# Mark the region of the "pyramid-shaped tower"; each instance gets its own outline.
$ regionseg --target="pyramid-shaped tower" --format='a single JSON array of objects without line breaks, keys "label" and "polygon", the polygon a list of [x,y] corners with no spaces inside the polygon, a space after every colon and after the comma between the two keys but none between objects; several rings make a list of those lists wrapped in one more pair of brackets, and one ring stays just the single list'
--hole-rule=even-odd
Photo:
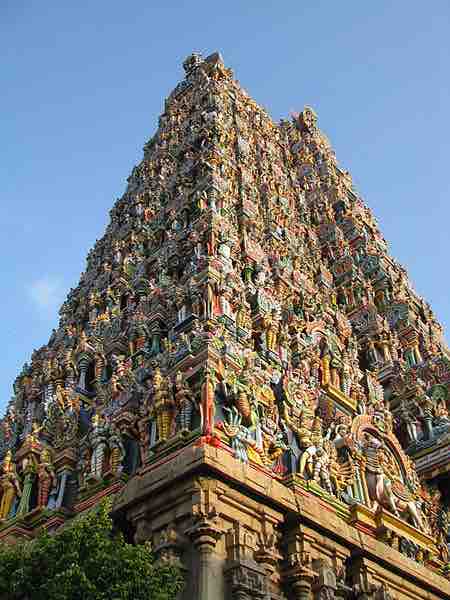
[{"label": "pyramid-shaped tower", "polygon": [[145,144],[143,161],[133,169],[126,192],[114,205],[107,230],[88,255],[86,269],[60,309],[60,323],[47,344],[35,352],[14,383],[14,397],[1,424],[0,539],[32,538],[40,528],[52,529],[110,495],[115,495],[113,517],[137,543],[150,540],[159,559],[180,561],[186,569],[185,599],[258,599],[267,600],[323,598],[370,599],[449,598],[447,537],[450,363],[441,328],[427,303],[415,293],[403,268],[390,256],[374,217],[352,185],[351,175],[341,169],[312,109],[306,108],[294,119],[276,124],[242,89],[216,53],[205,59],[194,53],[183,64],[186,76],[167,99],[155,135]]}]

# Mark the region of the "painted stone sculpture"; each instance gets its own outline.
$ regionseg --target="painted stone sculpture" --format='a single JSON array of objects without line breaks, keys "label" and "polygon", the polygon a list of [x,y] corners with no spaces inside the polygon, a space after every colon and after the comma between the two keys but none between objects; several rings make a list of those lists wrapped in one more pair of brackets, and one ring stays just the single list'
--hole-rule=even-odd
[{"label": "painted stone sculpture", "polygon": [[21,485],[15,469],[15,465],[12,461],[12,454],[10,450],[5,455],[2,465],[2,473],[0,477],[1,494],[0,511],[0,519],[5,519],[9,516],[14,505],[15,500],[19,498],[22,494]]}]

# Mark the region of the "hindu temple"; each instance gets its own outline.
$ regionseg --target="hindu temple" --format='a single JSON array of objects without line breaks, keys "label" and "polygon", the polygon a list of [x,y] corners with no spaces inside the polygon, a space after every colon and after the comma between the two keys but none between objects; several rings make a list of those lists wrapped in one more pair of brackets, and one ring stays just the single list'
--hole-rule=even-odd
[{"label": "hindu temple", "polygon": [[34,351],[13,383],[13,396],[0,423],[0,540],[30,540],[44,530],[53,532],[110,495],[116,524],[134,544],[150,541],[157,560],[178,562],[187,582],[181,600],[401,600],[450,598],[448,533],[450,494],[450,358],[441,327],[428,303],[415,292],[404,268],[391,255],[375,218],[341,166],[311,107],[278,124],[246,93],[217,52],[205,58],[194,53],[183,62],[184,78],[166,99],[154,136],[144,144],[143,159],[131,172],[124,195],[114,203],[106,231],[89,252],[84,273],[59,310],[59,323],[44,346]]}]

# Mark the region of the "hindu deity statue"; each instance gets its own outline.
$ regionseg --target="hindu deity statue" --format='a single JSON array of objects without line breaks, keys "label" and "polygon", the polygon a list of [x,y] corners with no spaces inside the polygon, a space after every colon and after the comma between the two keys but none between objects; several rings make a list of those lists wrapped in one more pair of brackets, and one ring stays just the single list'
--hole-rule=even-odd
[{"label": "hindu deity statue", "polygon": [[316,450],[312,457],[313,468],[312,480],[320,484],[329,494],[333,494],[333,489],[330,476],[330,463],[331,459],[329,454],[322,444]]},{"label": "hindu deity statue", "polygon": [[25,438],[24,445],[26,445],[30,448],[39,448],[39,433],[44,427],[35,421],[32,422],[31,430]]},{"label": "hindu deity statue", "polygon": [[313,404],[313,400],[307,389],[303,389],[299,386],[294,386],[292,395],[284,405],[283,416],[284,421],[292,430],[295,434],[300,448],[306,448],[311,445],[315,412]]},{"label": "hindu deity statue", "polygon": [[37,504],[39,508],[43,508],[47,506],[50,490],[56,485],[56,476],[53,464],[52,463],[50,451],[45,448],[41,451],[40,461],[37,467],[38,495]]},{"label": "hindu deity statue", "polygon": [[111,423],[109,430],[108,447],[109,445],[109,454],[110,470],[113,475],[119,475],[123,470],[123,462],[126,454],[125,449],[120,431],[115,423]]},{"label": "hindu deity statue", "polygon": [[29,512],[33,486],[36,478],[36,462],[34,456],[29,457],[25,457],[22,462],[23,484],[22,492],[16,514],[19,516],[25,515]]},{"label": "hindu deity statue", "polygon": [[175,378],[175,390],[174,394],[177,411],[178,426],[180,431],[186,432],[191,430],[193,414],[196,407],[196,403],[194,395],[187,382],[183,379],[183,375],[181,371],[178,371]]},{"label": "hindu deity statue", "polygon": [[236,325],[240,328],[246,330],[250,329],[251,327],[250,305],[246,300],[244,295],[237,303],[236,308]]},{"label": "hindu deity statue", "polygon": [[278,335],[280,327],[280,318],[276,309],[273,309],[270,314],[265,316],[263,324],[265,336],[265,341],[266,349],[272,352],[276,353],[277,349]]},{"label": "hindu deity statue", "polygon": [[91,453],[90,476],[95,479],[101,479],[103,472],[103,466],[105,455],[107,448],[107,427],[103,418],[100,414],[96,413],[92,420],[92,427],[88,437],[90,443],[92,454]]},{"label": "hindu deity statue", "polygon": [[158,442],[167,441],[173,432],[175,412],[175,401],[166,381],[163,378],[159,367],[155,369],[153,380],[154,392],[153,399],[153,403],[150,410],[150,416],[156,420]]},{"label": "hindu deity statue", "polygon": [[423,389],[418,399],[418,404],[419,414],[422,421],[424,425],[424,437],[428,440],[433,438],[433,421],[435,410],[434,404],[431,398],[427,395]]},{"label": "hindu deity statue", "polygon": [[331,385],[337,389],[341,389],[341,378],[342,360],[339,354],[339,349],[335,339],[326,337],[322,340],[321,349],[322,385]]},{"label": "hindu deity statue", "polygon": [[418,440],[418,429],[419,423],[418,419],[414,415],[413,411],[408,408],[404,400],[400,404],[398,413],[400,422],[406,428],[407,440],[408,443],[412,443]]},{"label": "hindu deity statue", "polygon": [[279,427],[279,412],[276,404],[273,398],[270,397],[266,407],[263,410],[260,419],[260,424],[262,435],[262,440],[265,457],[271,461],[278,459],[282,455],[283,449],[281,442],[281,438],[278,431]]},{"label": "hindu deity statue", "polygon": [[215,404],[215,391],[217,383],[215,372],[210,367],[206,367],[205,375],[201,389],[201,402],[200,407],[201,411],[202,433],[207,436],[212,435],[214,428]]},{"label": "hindu deity statue", "polygon": [[68,394],[68,390],[64,389],[61,383],[56,384],[56,392],[55,390],[56,400],[59,408],[63,413],[66,408]]},{"label": "hindu deity statue", "polygon": [[150,442],[150,426],[148,416],[145,412],[143,417],[138,420],[136,426],[136,431],[137,437],[139,441],[139,447],[141,463],[144,465],[148,457]]},{"label": "hindu deity statue", "polygon": [[323,386],[325,386],[331,383],[330,365],[331,361],[331,354],[328,343],[325,339],[322,344],[320,359],[321,357],[321,382]]},{"label": "hindu deity statue", "polygon": [[12,459],[12,453],[9,449],[5,456],[1,467],[0,486],[1,495],[0,506],[0,519],[4,519],[8,518],[16,500],[21,497],[22,493],[21,484],[16,471],[15,465]]}]

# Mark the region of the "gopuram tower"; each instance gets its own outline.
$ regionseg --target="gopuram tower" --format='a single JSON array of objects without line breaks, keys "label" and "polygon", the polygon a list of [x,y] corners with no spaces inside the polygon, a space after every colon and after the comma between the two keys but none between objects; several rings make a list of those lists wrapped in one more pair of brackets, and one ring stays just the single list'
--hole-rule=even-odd
[{"label": "gopuram tower", "polygon": [[14,383],[14,396],[1,423],[0,540],[31,539],[41,529],[53,530],[109,495],[114,497],[113,517],[135,543],[151,540],[157,559],[179,561],[187,573],[183,600],[305,600],[312,599],[391,600],[450,598],[448,546],[450,360],[440,326],[427,303],[415,293],[403,268],[391,257],[373,216],[353,186],[349,173],[340,168],[311,108],[277,125],[240,87],[217,53],[205,59],[194,53],[184,62],[185,78],[168,97],[155,134],[144,146],[144,159],[132,171],[125,194],[114,205],[107,230],[88,255],[86,269],[60,309],[60,320],[47,345],[35,351]]}]

